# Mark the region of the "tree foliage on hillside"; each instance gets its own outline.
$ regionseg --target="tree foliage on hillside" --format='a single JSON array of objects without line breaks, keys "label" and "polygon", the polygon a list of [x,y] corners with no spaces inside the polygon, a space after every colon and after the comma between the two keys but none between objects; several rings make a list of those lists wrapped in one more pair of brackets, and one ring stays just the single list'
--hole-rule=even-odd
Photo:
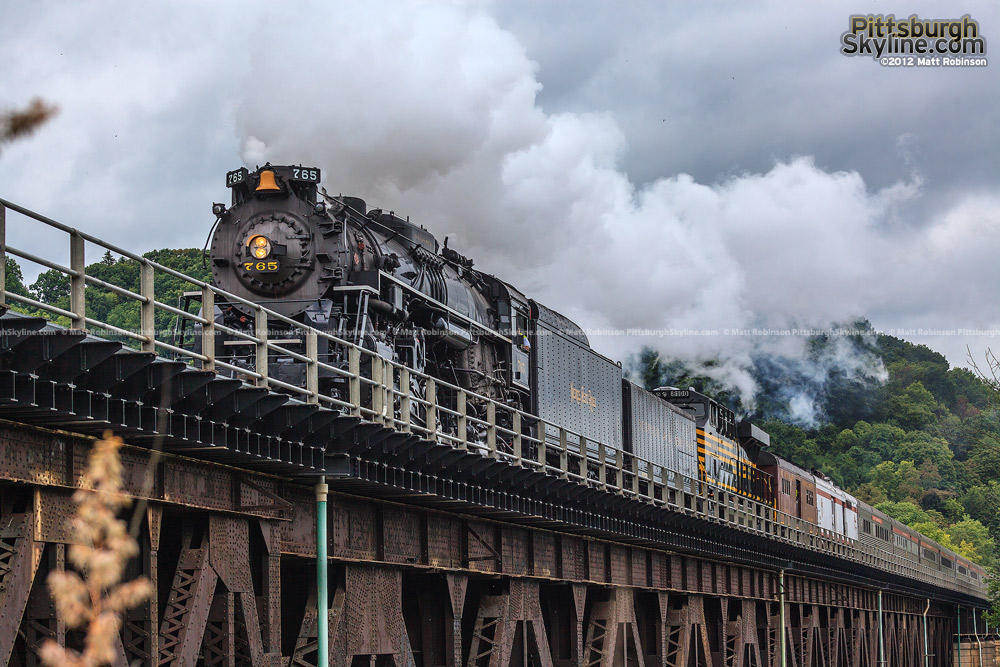
[{"label": "tree foliage on hillside", "polygon": [[[714,396],[760,425],[771,435],[772,450],[802,466],[824,472],[840,486],[958,552],[989,566],[997,563],[1000,528],[1000,393],[969,369],[952,368],[942,355],[924,346],[874,332],[866,322],[852,324],[870,333],[843,341],[818,336],[808,341],[807,354],[819,358],[832,354],[826,348],[836,344],[842,354],[847,343],[857,355],[874,355],[886,370],[884,382],[852,378],[832,366],[817,385],[816,373],[803,373],[791,360],[754,359],[753,376],[762,390],[752,411],[741,405],[738,396],[721,392],[710,378],[691,372],[684,363],[644,350],[633,363],[634,375],[648,387],[663,385],[692,386]],[[817,400],[818,413],[825,418],[809,426],[793,423],[783,400],[806,391]]]}]

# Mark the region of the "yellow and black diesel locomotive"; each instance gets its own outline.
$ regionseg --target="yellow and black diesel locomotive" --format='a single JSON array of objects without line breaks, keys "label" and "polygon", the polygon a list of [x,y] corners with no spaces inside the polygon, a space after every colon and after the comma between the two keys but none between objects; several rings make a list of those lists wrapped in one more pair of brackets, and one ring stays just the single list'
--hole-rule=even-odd
[{"label": "yellow and black diesel locomotive", "polygon": [[773,499],[773,488],[771,476],[757,466],[756,460],[759,450],[769,445],[769,436],[761,430],[747,422],[738,421],[734,412],[706,395],[691,389],[683,390],[670,387],[655,389],[654,394],[691,415],[696,423],[696,427],[699,479],[761,502],[771,504]]}]

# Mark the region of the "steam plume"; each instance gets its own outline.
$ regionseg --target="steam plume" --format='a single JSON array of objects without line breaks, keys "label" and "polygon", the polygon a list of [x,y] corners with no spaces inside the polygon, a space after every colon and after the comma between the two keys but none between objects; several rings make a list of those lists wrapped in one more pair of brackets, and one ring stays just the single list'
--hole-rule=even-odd
[{"label": "steam plume", "polygon": [[[647,344],[695,364],[717,358],[711,372],[753,404],[757,388],[749,372],[755,358],[767,355],[804,362],[800,372],[819,380],[831,367],[858,378],[881,378],[885,372],[873,358],[850,346],[837,346],[826,358],[806,361],[806,338],[769,331],[825,327],[875,312],[891,313],[901,297],[926,280],[920,257],[933,252],[929,244],[954,242],[954,233],[970,222],[958,211],[920,230],[899,223],[922,194],[919,176],[871,191],[857,172],[827,172],[805,156],[778,161],[765,173],[744,173],[707,185],[683,174],[636,185],[620,167],[627,143],[613,116],[597,113],[546,113],[535,101],[540,88],[536,67],[520,43],[480,8],[454,5],[345,3],[333,10],[319,3],[268,23],[254,40],[293,49],[307,68],[293,68],[283,57],[260,61],[239,104],[245,162],[314,163],[323,168],[326,187],[365,197],[371,203],[411,217],[493,272],[588,328],[612,330],[612,335],[591,335],[595,349],[619,359]],[[816,418],[807,396],[789,396],[789,403],[804,422]],[[1000,235],[995,206],[986,213],[993,239]],[[974,245],[962,242],[961,252],[973,252]],[[947,313],[948,303],[941,301],[936,312]]]}]

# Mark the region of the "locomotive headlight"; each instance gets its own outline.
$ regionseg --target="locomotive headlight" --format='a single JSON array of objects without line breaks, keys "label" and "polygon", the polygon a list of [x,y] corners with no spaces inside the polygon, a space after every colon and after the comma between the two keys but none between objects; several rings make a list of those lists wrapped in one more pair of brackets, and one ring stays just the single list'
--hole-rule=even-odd
[{"label": "locomotive headlight", "polygon": [[258,235],[250,239],[248,244],[252,255],[258,259],[265,259],[271,254],[271,243],[266,237]]}]

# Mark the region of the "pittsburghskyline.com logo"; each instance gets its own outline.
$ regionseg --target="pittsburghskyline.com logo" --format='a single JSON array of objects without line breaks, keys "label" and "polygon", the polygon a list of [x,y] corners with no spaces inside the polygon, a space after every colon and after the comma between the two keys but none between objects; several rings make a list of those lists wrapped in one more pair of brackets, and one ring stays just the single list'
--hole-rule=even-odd
[{"label": "pittsburghskyline.com logo", "polygon": [[943,19],[923,19],[914,14],[902,20],[892,14],[850,15],[847,31],[841,34],[841,53],[849,57],[868,56],[885,66],[942,67],[987,67],[987,44],[977,21],[967,14],[959,18]]}]

